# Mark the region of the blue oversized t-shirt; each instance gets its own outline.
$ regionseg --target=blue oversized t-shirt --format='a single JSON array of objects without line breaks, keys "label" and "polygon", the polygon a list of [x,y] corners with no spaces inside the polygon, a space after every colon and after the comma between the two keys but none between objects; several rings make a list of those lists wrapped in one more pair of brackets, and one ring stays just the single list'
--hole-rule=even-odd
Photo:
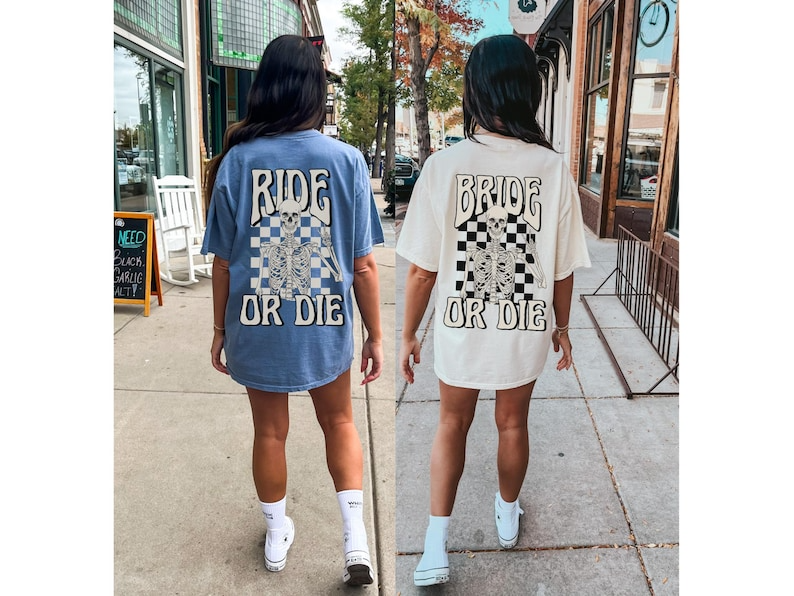
[{"label": "blue oversized t-shirt", "polygon": [[260,138],[234,146],[222,160],[212,193],[202,253],[212,253],[229,262],[230,284],[225,319],[224,349],[231,378],[245,386],[273,392],[303,391],[329,383],[351,367],[353,356],[353,308],[352,289],[354,259],[369,254],[374,244],[383,243],[383,233],[364,158],[356,148],[312,130],[307,130]]}]

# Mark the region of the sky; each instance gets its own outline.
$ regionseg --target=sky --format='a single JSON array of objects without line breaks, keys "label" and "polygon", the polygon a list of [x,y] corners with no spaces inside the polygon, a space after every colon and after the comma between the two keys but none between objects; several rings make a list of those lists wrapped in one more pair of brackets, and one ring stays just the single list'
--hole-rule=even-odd
[{"label": "sky", "polygon": [[[355,53],[355,45],[344,39],[337,32],[338,28],[346,24],[345,20],[341,15],[341,10],[344,0],[317,0],[317,7],[320,14],[326,41],[331,53],[331,71],[339,73],[346,58]],[[512,26],[509,22],[509,0],[468,0],[471,14],[480,17],[484,23],[483,28],[472,36],[471,42],[475,43],[485,37],[500,34],[512,34]]]},{"label": "sky", "polygon": [[329,49],[331,54],[331,72],[340,73],[343,64],[346,58],[355,53],[355,46],[348,41],[343,39],[338,33],[338,29],[348,24],[341,14],[341,10],[344,0],[317,0],[317,7],[323,27],[325,42]]},{"label": "sky", "polygon": [[470,40],[472,44],[486,37],[501,34],[511,34],[513,30],[512,26],[509,21],[509,7],[508,0],[469,0],[470,13],[474,16],[481,18],[483,21],[483,27],[472,36]]}]

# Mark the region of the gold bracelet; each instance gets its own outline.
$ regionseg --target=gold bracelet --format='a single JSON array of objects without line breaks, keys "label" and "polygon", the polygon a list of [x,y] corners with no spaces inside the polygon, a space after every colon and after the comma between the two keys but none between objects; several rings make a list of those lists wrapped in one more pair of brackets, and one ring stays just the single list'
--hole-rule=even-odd
[{"label": "gold bracelet", "polygon": [[213,326],[215,330],[221,331],[225,331],[225,328],[223,327],[219,327],[213,323]]},{"label": "gold bracelet", "polygon": [[556,330],[558,333],[558,335],[562,335],[568,332],[569,328],[569,325],[566,325],[562,327],[557,327]]}]

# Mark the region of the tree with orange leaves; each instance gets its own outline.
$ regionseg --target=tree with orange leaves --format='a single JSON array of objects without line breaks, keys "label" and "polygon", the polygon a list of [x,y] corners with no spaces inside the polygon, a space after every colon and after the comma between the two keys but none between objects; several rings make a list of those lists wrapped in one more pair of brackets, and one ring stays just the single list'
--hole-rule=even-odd
[{"label": "tree with orange leaves", "polygon": [[464,66],[472,45],[464,39],[482,25],[482,21],[468,14],[469,0],[397,0],[395,28],[398,62],[398,76],[403,98],[413,103],[419,151],[419,164],[423,164],[430,152],[429,107],[445,111],[460,101],[460,84]]}]

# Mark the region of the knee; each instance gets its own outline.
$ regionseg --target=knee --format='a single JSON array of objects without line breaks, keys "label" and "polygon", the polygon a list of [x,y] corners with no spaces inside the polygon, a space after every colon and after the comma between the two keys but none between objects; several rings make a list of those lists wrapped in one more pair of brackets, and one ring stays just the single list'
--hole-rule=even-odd
[{"label": "knee", "polygon": [[498,413],[495,417],[496,426],[500,435],[507,434],[523,436],[528,434],[527,419],[525,415],[519,415],[512,413],[503,413]]},{"label": "knee", "polygon": [[318,414],[317,419],[323,433],[326,434],[349,430],[351,427],[355,432],[355,427],[352,415],[341,413],[335,413],[337,414],[319,415]]},{"label": "knee", "polygon": [[254,429],[254,436],[256,441],[261,442],[265,441],[275,443],[285,443],[288,435],[288,427],[262,426],[256,426]]},{"label": "knee", "polygon": [[454,414],[449,413],[445,414],[442,414],[439,419],[439,429],[447,433],[466,436],[473,421],[473,415],[461,414]]}]

